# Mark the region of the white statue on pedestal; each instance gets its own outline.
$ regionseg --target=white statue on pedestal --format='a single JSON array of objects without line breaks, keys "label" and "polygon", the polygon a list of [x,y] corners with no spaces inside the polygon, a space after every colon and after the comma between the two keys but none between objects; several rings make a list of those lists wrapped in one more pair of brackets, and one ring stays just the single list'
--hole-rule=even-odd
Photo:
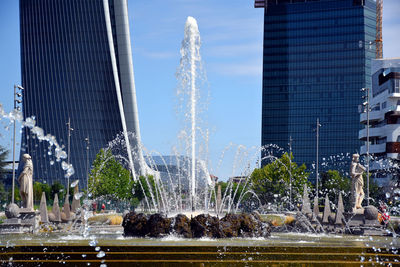
[{"label": "white statue on pedestal", "polygon": [[33,165],[30,154],[24,154],[23,156],[24,166],[23,170],[19,176],[18,181],[20,185],[20,194],[22,202],[22,204],[21,208],[28,209],[26,210],[32,211],[34,210],[33,201]]},{"label": "white statue on pedestal", "polygon": [[364,184],[362,173],[367,169],[359,163],[359,155],[357,154],[353,154],[352,160],[350,168],[350,175],[352,179],[352,193],[354,204],[353,210],[360,209],[362,208],[362,202],[365,196],[363,188]]}]

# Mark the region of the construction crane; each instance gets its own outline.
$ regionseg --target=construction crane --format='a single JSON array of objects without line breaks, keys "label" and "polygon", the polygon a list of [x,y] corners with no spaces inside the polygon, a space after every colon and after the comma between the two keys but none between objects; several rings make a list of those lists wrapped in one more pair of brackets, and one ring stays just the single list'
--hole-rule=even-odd
[{"label": "construction crane", "polygon": [[375,42],[376,46],[376,58],[378,59],[382,59],[383,57],[383,45],[382,28],[382,24],[383,4],[383,0],[376,0],[376,38]]}]

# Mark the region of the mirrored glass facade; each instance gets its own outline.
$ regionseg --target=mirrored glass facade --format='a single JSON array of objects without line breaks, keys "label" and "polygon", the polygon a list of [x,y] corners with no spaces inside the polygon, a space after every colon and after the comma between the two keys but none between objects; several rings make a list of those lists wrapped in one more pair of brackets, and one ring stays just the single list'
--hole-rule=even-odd
[{"label": "mirrored glass facade", "polygon": [[[80,187],[86,188],[87,166],[85,137],[90,139],[89,164],[93,161],[99,150],[107,145],[122,129],[120,113],[117,99],[106,26],[103,0],[20,0],[20,17],[22,85],[25,89],[23,97],[23,111],[24,117],[35,116],[37,125],[44,129],[45,134],[49,133],[55,136],[59,144],[64,146],[67,152],[68,128],[67,123],[70,118],[72,130],[70,141],[70,161],[75,169],[75,173],[70,180],[80,179]],[[31,135],[28,129],[23,129],[21,154],[28,153],[32,156],[34,165],[34,181],[45,181],[50,184],[57,180],[65,184],[65,172],[61,167],[60,162],[55,162],[55,157],[48,152],[48,143],[40,142]],[[109,9],[113,35],[115,35],[115,27],[114,2],[109,0]],[[117,38],[114,38],[115,55],[118,55]]]},{"label": "mirrored glass facade", "polygon": [[264,25],[263,80],[262,121],[262,145],[277,144],[287,152],[290,136],[293,140],[292,146],[295,162],[306,163],[311,170],[316,158],[316,122],[318,117],[321,123],[319,148],[320,162],[332,155],[353,153],[359,150],[358,132],[361,128],[358,107],[362,102],[360,88],[371,86],[371,59],[375,57],[375,45],[371,42],[375,41],[376,15],[375,1],[369,0],[362,1],[346,0],[292,1],[270,0],[265,8]]}]

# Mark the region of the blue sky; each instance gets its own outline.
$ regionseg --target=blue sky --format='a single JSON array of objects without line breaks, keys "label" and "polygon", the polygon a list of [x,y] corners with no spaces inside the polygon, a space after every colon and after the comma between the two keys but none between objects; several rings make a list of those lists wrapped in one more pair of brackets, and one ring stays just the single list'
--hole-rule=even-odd
[{"label": "blue sky", "polygon": [[[202,42],[201,52],[207,76],[210,95],[208,109],[205,113],[208,127],[210,131],[209,148],[211,172],[224,179],[232,175],[240,175],[241,171],[233,168],[232,160],[236,150],[231,150],[225,156],[221,168],[216,168],[225,148],[231,143],[240,144],[248,148],[260,146],[261,124],[261,92],[263,17],[263,9],[253,9],[253,0],[172,0],[134,1],[128,0],[129,8],[132,48],[142,141],[147,150],[155,150],[163,154],[171,154],[171,148],[177,144],[177,135],[180,129],[176,108],[177,104],[175,93],[177,85],[175,73],[179,64],[179,51],[183,37],[184,24],[188,15],[197,18]],[[13,83],[20,83],[19,26],[18,0],[1,0],[0,5],[0,40],[0,101],[6,111],[11,111],[13,103]],[[400,57],[400,0],[384,0],[384,57]],[[12,150],[11,131],[1,130],[0,144]]]}]

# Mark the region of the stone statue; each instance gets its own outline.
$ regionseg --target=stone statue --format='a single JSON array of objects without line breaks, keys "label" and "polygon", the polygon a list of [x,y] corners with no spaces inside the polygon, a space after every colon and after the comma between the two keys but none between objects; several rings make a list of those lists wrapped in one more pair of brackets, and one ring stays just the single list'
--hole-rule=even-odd
[{"label": "stone statue", "polygon": [[353,154],[352,161],[350,167],[350,175],[352,179],[352,193],[354,204],[353,210],[359,209],[363,207],[361,205],[365,195],[363,189],[364,183],[362,174],[367,169],[359,163],[359,155],[357,154]]},{"label": "stone statue", "polygon": [[18,176],[18,181],[20,185],[20,195],[22,200],[22,204],[21,208],[24,208],[30,211],[34,211],[33,204],[33,165],[30,154],[25,154],[23,155],[24,167],[22,173]]}]

